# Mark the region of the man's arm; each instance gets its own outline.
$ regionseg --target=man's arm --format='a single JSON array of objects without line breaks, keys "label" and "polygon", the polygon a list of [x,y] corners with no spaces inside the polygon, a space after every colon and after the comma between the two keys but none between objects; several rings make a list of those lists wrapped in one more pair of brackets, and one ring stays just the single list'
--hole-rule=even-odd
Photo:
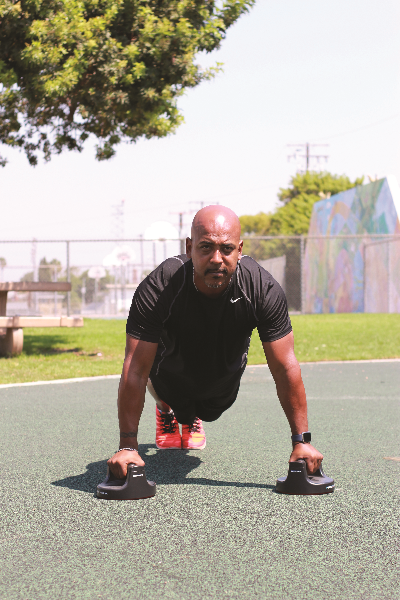
[{"label": "man's arm", "polygon": [[[290,426],[292,435],[308,431],[307,408],[306,396],[299,364],[294,353],[293,332],[275,342],[263,342],[264,353],[275,382],[278,396]],[[289,462],[304,458],[307,464],[308,473],[314,473],[319,467],[323,458],[322,454],[310,444],[296,443],[290,457]]]},{"label": "man's arm", "polygon": [[[120,432],[120,448],[128,447],[138,449],[137,435],[139,422],[144,404],[147,380],[157,351],[157,344],[134,339],[127,334],[126,343],[125,358],[118,393],[118,413]],[[107,462],[115,476],[121,479],[126,477],[128,463],[134,463],[143,467],[144,462],[137,452],[127,451],[119,451]]]}]

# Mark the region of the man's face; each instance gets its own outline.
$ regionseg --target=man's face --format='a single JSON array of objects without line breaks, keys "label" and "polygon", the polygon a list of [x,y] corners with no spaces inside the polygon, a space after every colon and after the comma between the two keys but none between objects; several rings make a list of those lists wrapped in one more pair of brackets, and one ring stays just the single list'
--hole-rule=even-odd
[{"label": "man's face", "polygon": [[230,227],[228,222],[221,219],[217,219],[198,228],[192,238],[187,238],[187,256],[192,259],[194,270],[194,281],[197,288],[202,292],[210,296],[218,295],[226,289],[242,254],[242,247],[243,243],[240,239],[240,232],[237,227]]}]

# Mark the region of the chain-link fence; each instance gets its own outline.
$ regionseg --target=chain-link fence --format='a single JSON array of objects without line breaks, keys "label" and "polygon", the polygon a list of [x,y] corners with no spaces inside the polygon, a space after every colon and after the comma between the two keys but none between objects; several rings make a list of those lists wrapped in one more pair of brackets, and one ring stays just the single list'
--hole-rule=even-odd
[{"label": "chain-link fence", "polygon": [[[72,286],[71,293],[43,292],[8,292],[7,315],[42,315],[79,314],[89,316],[126,317],[134,292],[139,282],[167,257],[182,253],[185,240],[150,240],[137,239],[67,240],[0,241],[0,281],[70,281]],[[290,311],[301,313],[352,312],[400,312],[400,235],[374,235],[361,234],[333,236],[244,236],[244,253],[253,257],[276,278],[285,290]]]},{"label": "chain-link fence", "polygon": [[43,315],[78,314],[90,316],[126,316],[135,290],[139,282],[159,264],[168,257],[181,253],[182,244],[181,240],[146,240],[142,239],[64,240],[0,241],[0,281],[36,281],[43,282],[70,281],[73,289],[68,293],[46,292],[9,292],[7,302],[7,315]]},{"label": "chain-link fence", "polygon": [[261,237],[244,237],[244,253],[252,257],[271,273],[280,284],[284,290],[286,295],[290,311],[298,312],[302,312],[302,281],[304,250],[304,239],[300,236],[265,236]]},{"label": "chain-link fence", "polygon": [[249,237],[244,240],[245,253],[253,257],[275,277],[285,290],[290,311],[305,313],[367,312],[400,312],[400,235],[360,234],[332,236],[297,236]]},{"label": "chain-link fence", "polygon": [[365,312],[379,312],[400,313],[400,236],[394,236],[388,239],[380,239],[366,242],[364,247],[365,253],[365,263],[364,308]]}]

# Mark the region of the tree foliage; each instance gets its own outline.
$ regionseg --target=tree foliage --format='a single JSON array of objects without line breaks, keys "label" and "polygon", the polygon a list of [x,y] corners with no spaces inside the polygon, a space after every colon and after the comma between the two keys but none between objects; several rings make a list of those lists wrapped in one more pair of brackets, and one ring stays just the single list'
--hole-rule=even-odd
[{"label": "tree foliage", "polygon": [[[39,282],[52,282],[60,280],[59,275],[62,270],[61,262],[57,259],[53,259],[48,262],[45,257],[40,260],[38,272],[38,278]],[[31,282],[35,281],[34,277],[34,273],[35,272],[31,271],[22,276],[20,280],[27,282]]]},{"label": "tree foliage", "polygon": [[203,70],[195,61],[195,55],[202,51],[210,52],[219,46],[228,29],[256,0],[225,0],[223,4],[211,0],[0,0],[0,142],[23,149],[32,165],[36,165],[38,155],[42,153],[47,161],[55,153],[61,153],[64,149],[81,151],[85,141],[91,134],[98,140],[97,159],[109,159],[115,152],[115,146],[122,140],[133,142],[141,137],[162,137],[174,131],[183,120],[176,103],[179,95],[185,90],[212,76],[219,67]]},{"label": "tree foliage", "polygon": [[269,213],[260,212],[255,215],[243,215],[239,217],[241,225],[242,234],[269,235],[268,231],[269,232],[271,224],[271,214]]},{"label": "tree foliage", "polygon": [[243,232],[248,234],[261,235],[296,235],[307,234],[314,204],[322,199],[354,187],[363,183],[363,177],[357,178],[353,182],[345,175],[334,175],[327,172],[314,172],[308,171],[302,174],[298,173],[292,177],[288,188],[280,188],[278,195],[281,205],[272,213],[259,213],[255,215],[244,215],[240,217]]}]

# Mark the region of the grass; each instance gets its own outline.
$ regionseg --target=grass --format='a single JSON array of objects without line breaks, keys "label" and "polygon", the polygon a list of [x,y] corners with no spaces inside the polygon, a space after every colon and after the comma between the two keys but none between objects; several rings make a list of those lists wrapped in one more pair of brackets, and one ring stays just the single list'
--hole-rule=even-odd
[{"label": "grass", "polygon": [[99,320],[84,319],[84,328],[25,328],[24,333],[24,346],[22,355],[12,358],[0,358],[0,383],[8,383],[71,378],[90,376],[116,374],[121,372],[124,355],[125,343],[125,320]]},{"label": "grass", "polygon": [[[335,360],[350,360],[400,358],[400,314],[362,314],[349,314],[299,315],[291,317],[295,340],[295,351],[297,358],[300,362],[309,362]],[[253,335],[249,355],[249,364],[259,364],[265,361],[262,346],[256,330]]]},{"label": "grass", "polygon": [[[24,330],[24,350],[20,356],[12,358],[0,358],[0,384],[114,374],[119,374],[122,367],[125,343],[125,322],[121,320],[97,320],[85,319],[84,328],[41,329],[35,328]],[[400,358],[400,314],[334,314],[330,315],[300,315],[291,317],[295,336],[295,349],[297,358],[301,362],[328,360],[344,360],[394,358]],[[265,360],[257,331],[253,335],[249,356],[249,364],[263,364]]]}]

